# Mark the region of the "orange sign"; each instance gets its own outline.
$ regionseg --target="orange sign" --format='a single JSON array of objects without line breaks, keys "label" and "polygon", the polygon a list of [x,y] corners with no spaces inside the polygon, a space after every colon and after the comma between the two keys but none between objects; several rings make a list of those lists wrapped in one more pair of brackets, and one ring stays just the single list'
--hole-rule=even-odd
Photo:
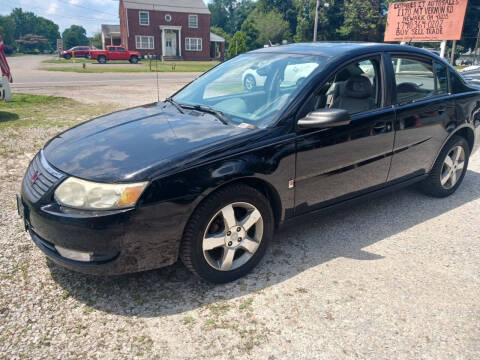
[{"label": "orange sign", "polygon": [[430,41],[459,40],[461,39],[468,0],[420,0],[416,1],[412,1],[391,3],[389,7],[385,37],[385,41]]}]

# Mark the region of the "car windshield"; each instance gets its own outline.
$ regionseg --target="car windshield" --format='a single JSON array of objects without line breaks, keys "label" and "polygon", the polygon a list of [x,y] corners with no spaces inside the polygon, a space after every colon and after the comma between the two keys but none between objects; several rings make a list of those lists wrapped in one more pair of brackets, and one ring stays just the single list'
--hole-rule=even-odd
[{"label": "car windshield", "polygon": [[220,112],[231,122],[237,125],[243,123],[250,124],[260,128],[269,126],[277,120],[282,111],[298,93],[310,77],[315,73],[323,69],[329,58],[325,56],[313,56],[289,54],[260,53],[240,55],[220,65],[203,75],[176,94],[173,98],[178,104],[185,106],[192,106],[207,107]]}]

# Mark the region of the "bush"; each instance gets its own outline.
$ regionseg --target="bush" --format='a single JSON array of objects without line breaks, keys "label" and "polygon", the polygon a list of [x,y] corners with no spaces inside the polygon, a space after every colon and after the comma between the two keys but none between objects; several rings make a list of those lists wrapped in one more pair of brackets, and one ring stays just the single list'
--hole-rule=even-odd
[{"label": "bush", "polygon": [[244,33],[240,31],[237,31],[231,40],[228,49],[228,57],[231,58],[236,56],[247,51],[246,39]]}]

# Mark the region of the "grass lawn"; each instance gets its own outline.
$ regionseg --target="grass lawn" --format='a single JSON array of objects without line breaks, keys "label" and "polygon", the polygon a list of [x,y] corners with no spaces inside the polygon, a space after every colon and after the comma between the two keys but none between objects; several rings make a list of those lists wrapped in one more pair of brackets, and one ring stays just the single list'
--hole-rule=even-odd
[{"label": "grass lawn", "polygon": [[[29,160],[38,150],[42,148],[47,140],[73,126],[106,113],[118,110],[118,107],[107,104],[93,105],[82,104],[74,100],[60,97],[23,94],[13,94],[13,102],[7,103],[0,101],[0,164],[7,165],[7,159],[17,159],[11,164],[21,164],[18,159],[22,159],[26,156]],[[0,175],[0,182],[11,175],[5,173]],[[22,173],[26,165],[22,165]]]},{"label": "grass lawn", "polygon": [[9,128],[32,127],[61,127],[72,126],[96,116],[116,110],[116,107],[109,105],[89,105],[80,103],[73,100],[61,97],[39,95],[21,94],[13,94],[13,101],[8,103],[4,102],[0,102],[0,132]]},{"label": "grass lawn", "polygon": [[[50,71],[85,73],[96,73],[119,72],[190,72],[205,72],[218,64],[218,62],[197,62],[193,61],[169,62],[160,62],[156,65],[154,61],[152,64],[152,70],[150,70],[149,63],[148,61],[144,61],[138,65],[132,65],[125,62],[110,62],[104,65],[97,64],[89,66],[88,64],[93,62],[90,60],[81,59],[83,60],[77,60],[77,64],[72,64],[72,62],[67,60],[48,60],[43,62],[47,63],[64,64],[67,66],[44,67],[43,70]],[[86,69],[83,69],[80,64],[83,62],[87,63]],[[123,64],[126,66],[121,66],[118,64]],[[116,66],[110,66],[114,64]]]}]

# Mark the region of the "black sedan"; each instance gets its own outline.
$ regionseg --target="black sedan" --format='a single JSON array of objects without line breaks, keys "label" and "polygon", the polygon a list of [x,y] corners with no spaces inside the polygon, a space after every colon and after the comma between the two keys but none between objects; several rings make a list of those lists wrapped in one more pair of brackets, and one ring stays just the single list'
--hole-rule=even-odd
[{"label": "black sedan", "polygon": [[[29,165],[18,200],[19,211],[34,242],[54,262],[73,270],[95,274],[120,274],[158,268],[172,264],[180,258],[191,271],[209,281],[219,283],[231,281],[244,275],[260,262],[276,229],[287,222],[311,214],[316,214],[390,190],[416,183],[428,194],[446,198],[458,189],[466,172],[470,155],[478,148],[480,131],[480,89],[469,85],[448,63],[430,52],[406,46],[377,44],[315,43],[266,48],[241,55],[212,69],[165,101],[110,114],[79,125],[50,140]],[[261,85],[247,91],[242,82],[243,73],[253,68],[266,81]],[[294,72],[303,74],[299,82]]]}]

